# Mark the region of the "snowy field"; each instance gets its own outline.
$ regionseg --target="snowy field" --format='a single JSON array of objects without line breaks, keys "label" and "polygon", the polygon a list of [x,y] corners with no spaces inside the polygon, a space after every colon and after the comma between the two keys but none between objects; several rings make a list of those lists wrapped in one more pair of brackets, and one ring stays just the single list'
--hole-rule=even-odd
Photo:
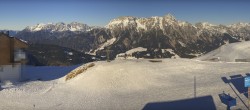
[{"label": "snowy field", "polygon": [[242,42],[240,43],[227,44],[205,55],[195,59],[161,59],[161,62],[154,61],[147,59],[119,59],[109,62],[102,61],[94,62],[95,66],[87,69],[82,73],[72,79],[65,81],[66,75],[73,70],[79,70],[86,65],[78,65],[66,67],[34,67],[26,66],[22,69],[24,81],[19,83],[3,82],[1,84],[3,89],[0,92],[0,110],[32,110],[36,109],[43,110],[76,110],[80,109],[87,110],[156,110],[226,110],[226,105],[222,104],[218,95],[224,92],[229,93],[232,97],[236,97],[237,105],[231,109],[236,110],[246,110],[248,105],[247,98],[247,88],[244,87],[244,77],[250,76],[250,62],[235,62],[235,59],[250,59],[250,42]]},{"label": "snowy field", "polygon": [[242,42],[234,43],[223,45],[219,48],[204,55],[198,58],[197,59],[205,61],[220,61],[231,62],[235,62],[236,58],[237,59],[249,60],[247,61],[250,62],[250,41],[246,41]]},{"label": "snowy field", "polygon": [[[11,110],[31,110],[35,109],[50,110],[58,109],[59,110],[79,109],[90,110],[130,110],[149,109],[151,105],[158,104],[162,104],[165,109],[171,106],[183,106],[178,101],[188,100],[192,102],[189,108],[200,105],[195,103],[195,100],[200,98],[194,98],[194,77],[196,77],[196,96],[201,97],[206,96],[211,97],[211,101],[204,100],[200,100],[200,102],[208,102],[211,104],[205,104],[207,109],[211,109],[213,105],[217,110],[226,109],[225,105],[221,103],[218,95],[224,91],[234,97],[237,97],[237,106],[232,109],[246,109],[247,99],[240,88],[245,90],[242,80],[238,81],[227,84],[222,80],[222,76],[228,79],[235,79],[234,75],[242,74],[241,75],[246,77],[246,73],[250,72],[250,63],[238,63],[216,62],[210,62],[186,59],[163,59],[162,62],[150,62],[146,59],[140,59],[138,60],[132,59],[130,60],[117,60],[110,62],[106,62],[102,61],[98,62],[94,62],[95,66],[74,78],[66,82],[65,81],[65,73],[77,67],[75,66],[62,68],[62,67],[44,67],[27,67],[23,70],[31,81],[23,82],[16,84],[7,83],[3,84],[4,89],[0,91],[0,110]],[[49,74],[53,74],[50,79]],[[187,108],[182,108],[183,110],[187,110]],[[37,76],[40,80],[36,80]]]}]

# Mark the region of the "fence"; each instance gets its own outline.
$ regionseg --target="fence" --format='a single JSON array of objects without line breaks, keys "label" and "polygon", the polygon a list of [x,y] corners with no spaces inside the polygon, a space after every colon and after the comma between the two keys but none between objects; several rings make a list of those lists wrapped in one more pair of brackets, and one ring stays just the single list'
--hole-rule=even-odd
[{"label": "fence", "polygon": [[250,59],[235,59],[235,62],[250,62]]}]

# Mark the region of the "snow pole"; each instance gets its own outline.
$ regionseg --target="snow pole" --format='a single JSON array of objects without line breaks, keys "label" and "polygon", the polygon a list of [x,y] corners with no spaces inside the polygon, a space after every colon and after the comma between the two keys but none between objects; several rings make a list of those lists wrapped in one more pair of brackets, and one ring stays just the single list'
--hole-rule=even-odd
[{"label": "snow pole", "polygon": [[107,62],[110,62],[110,47],[107,47],[106,52]]},{"label": "snow pole", "polygon": [[196,76],[194,76],[194,98],[196,98]]},{"label": "snow pole", "polygon": [[247,96],[248,104],[248,108],[247,109],[249,110],[250,102],[249,98],[250,94],[249,96],[250,90],[249,86],[247,89]]}]

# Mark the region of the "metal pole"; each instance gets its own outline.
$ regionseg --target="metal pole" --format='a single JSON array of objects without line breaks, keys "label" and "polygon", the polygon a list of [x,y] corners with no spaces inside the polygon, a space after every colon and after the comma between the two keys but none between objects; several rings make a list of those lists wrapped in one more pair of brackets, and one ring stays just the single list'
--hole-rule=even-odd
[{"label": "metal pole", "polygon": [[250,100],[249,99],[250,94],[249,96],[250,92],[250,88],[248,86],[247,93],[248,104],[248,108],[247,109],[249,110],[250,101],[249,103]]},{"label": "metal pole", "polygon": [[196,76],[194,76],[194,98],[196,98]]},{"label": "metal pole", "polygon": [[107,62],[110,62],[109,57],[109,53],[110,55],[109,51],[110,53],[109,47],[107,47],[106,52]]}]

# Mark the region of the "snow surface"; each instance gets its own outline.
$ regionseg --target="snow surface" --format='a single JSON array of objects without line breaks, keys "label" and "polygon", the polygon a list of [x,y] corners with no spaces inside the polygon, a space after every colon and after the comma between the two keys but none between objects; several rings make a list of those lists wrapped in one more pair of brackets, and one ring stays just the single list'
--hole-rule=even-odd
[{"label": "snow surface", "polygon": [[[215,62],[209,62],[186,59],[162,59],[162,62],[158,63],[154,63],[150,62],[146,59],[140,59],[138,60],[117,60],[110,62],[106,62],[102,61],[98,62],[94,62],[95,66],[89,69],[75,78],[65,82],[65,77],[61,76],[54,80],[22,82],[8,87],[3,87],[4,89],[0,91],[0,109],[9,110],[18,109],[22,110],[41,109],[45,110],[52,109],[73,109],[96,110],[134,110],[143,109],[146,104],[154,102],[164,102],[180,100],[194,97],[194,92],[193,88],[194,82],[194,76],[196,76],[197,88],[197,97],[211,95],[215,104],[217,110],[226,109],[225,105],[221,103],[218,95],[224,91],[231,94],[232,98],[237,96],[231,88],[235,89],[240,98],[246,103],[247,99],[244,95],[239,93],[233,85],[232,88],[221,80],[221,77],[227,77],[238,74],[246,75],[244,74],[250,71],[250,63],[237,63]],[[26,74],[45,74],[49,76],[46,72],[47,69],[57,70],[57,67],[38,67]],[[237,98],[237,108],[246,109],[243,103]],[[51,74],[60,74],[60,71],[51,72]]]},{"label": "snow surface", "polygon": [[[244,77],[250,73],[250,62],[216,62],[200,61],[219,57],[224,61],[231,61],[236,58],[242,59],[247,57],[250,53],[250,42],[241,42],[239,43],[227,44],[214,51],[196,59],[159,59],[163,62],[150,62],[149,59],[129,59],[125,60],[119,59],[109,62],[102,61],[94,62],[95,66],[80,74],[76,77],[66,82],[65,79],[65,75],[71,71],[80,69],[85,65],[78,65],[66,67],[39,67],[25,66],[22,70],[23,76],[26,81],[17,83],[6,82],[2,82],[1,85],[3,89],[0,92],[0,109],[9,110],[17,109],[28,110],[37,109],[41,110],[56,109],[73,109],[96,110],[134,110],[143,109],[147,104],[157,102],[161,103],[172,102],[168,104],[175,104],[175,101],[194,98],[194,76],[196,79],[196,97],[209,96],[213,98],[212,102],[213,102],[217,110],[227,109],[226,107],[221,101],[218,95],[224,91],[237,99],[237,106],[232,108],[245,110],[247,105],[248,99],[241,90],[247,90],[244,86]],[[140,47],[128,51],[127,53],[144,50],[144,48]],[[230,83],[225,83],[224,77],[230,80]],[[235,75],[242,75],[243,78],[236,78]],[[173,51],[169,49],[164,49],[168,51]],[[183,105],[174,105],[178,107]],[[195,104],[189,106],[196,106]]]},{"label": "snow surface", "polygon": [[133,57],[129,57],[133,55],[132,54],[136,52],[140,52],[147,51],[147,48],[139,47],[135,48],[134,48],[127,51],[124,53],[121,53],[116,56],[116,58],[119,58],[119,56],[123,56],[123,57],[119,59],[124,59],[124,57],[125,53],[128,55],[128,57],[127,55],[128,59],[136,59]]},{"label": "snow surface", "polygon": [[210,52],[209,53],[202,56],[196,59],[201,60],[215,60],[215,59],[220,61],[231,62],[235,62],[235,59],[250,59],[250,41],[244,41],[246,42],[242,42],[236,43],[226,44],[222,46],[217,49]]},{"label": "snow surface", "polygon": [[28,41],[22,39],[18,39],[21,41],[25,43],[28,43]]},{"label": "snow surface", "polygon": [[147,51],[147,48],[139,47],[135,48],[132,49],[127,51],[126,54],[131,54],[135,52],[138,52]]}]

